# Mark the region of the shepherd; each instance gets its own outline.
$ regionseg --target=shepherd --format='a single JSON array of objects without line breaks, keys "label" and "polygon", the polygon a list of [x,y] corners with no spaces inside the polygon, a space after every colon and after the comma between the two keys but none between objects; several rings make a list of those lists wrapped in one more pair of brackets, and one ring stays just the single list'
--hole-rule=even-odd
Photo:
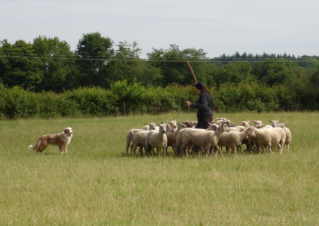
[{"label": "shepherd", "polygon": [[209,123],[213,120],[213,108],[214,104],[213,102],[213,98],[206,86],[202,83],[197,81],[196,76],[189,62],[187,62],[189,68],[193,76],[195,84],[194,85],[199,92],[199,96],[196,102],[194,103],[188,100],[186,101],[186,105],[189,107],[196,108],[197,110],[197,123],[196,128],[201,128],[206,129],[209,127]]}]

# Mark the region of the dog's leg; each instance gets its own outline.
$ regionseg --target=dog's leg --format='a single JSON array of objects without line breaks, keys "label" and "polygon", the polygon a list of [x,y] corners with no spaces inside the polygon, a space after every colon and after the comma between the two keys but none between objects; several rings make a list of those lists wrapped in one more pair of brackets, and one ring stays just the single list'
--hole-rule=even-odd
[{"label": "dog's leg", "polygon": [[41,152],[45,150],[48,145],[46,142],[41,142],[39,145],[39,147],[38,145],[36,151],[39,152]]},{"label": "dog's leg", "polygon": [[64,149],[67,154],[68,151],[68,144],[66,144]]},{"label": "dog's leg", "polygon": [[39,150],[42,144],[42,139],[40,138],[39,137],[36,143],[33,147],[33,150],[37,152],[39,152]]},{"label": "dog's leg", "polygon": [[40,137],[37,142],[34,148],[35,151],[38,152],[42,152],[48,145],[47,140],[45,138],[41,137]]},{"label": "dog's leg", "polygon": [[59,145],[59,149],[61,153],[64,153],[65,151],[65,145],[63,144],[61,145]]}]

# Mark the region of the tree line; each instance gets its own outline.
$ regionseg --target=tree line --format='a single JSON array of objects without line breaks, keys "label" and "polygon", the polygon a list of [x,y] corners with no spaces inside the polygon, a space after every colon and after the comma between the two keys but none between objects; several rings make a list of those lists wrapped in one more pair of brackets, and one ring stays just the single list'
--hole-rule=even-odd
[{"label": "tree line", "polygon": [[[293,103],[277,103],[281,110],[310,110],[319,109],[319,56],[296,56],[285,54],[269,54],[255,55],[247,53],[236,53],[232,55],[223,55],[213,58],[209,58],[204,50],[191,48],[182,49],[177,45],[171,45],[166,49],[153,49],[145,59],[141,58],[141,50],[136,43],[120,42],[116,45],[109,37],[105,37],[98,33],[83,34],[75,50],[71,50],[70,45],[57,37],[49,38],[41,36],[36,38],[31,42],[21,40],[11,43],[6,40],[0,41],[0,84],[2,89],[7,88],[19,87],[26,91],[38,93],[47,92],[60,93],[73,90],[90,87],[109,89],[117,82],[124,81],[129,86],[136,84],[145,87],[151,87],[164,88],[169,86],[180,87],[190,85],[193,81],[185,61],[190,61],[199,80],[213,88],[215,93],[225,92],[220,100],[220,105],[231,104],[228,99],[232,96],[239,95],[232,92],[240,92],[240,87],[251,87],[271,91],[271,89],[284,90],[285,94],[275,94],[284,95]],[[264,102],[260,98],[260,103]]]}]

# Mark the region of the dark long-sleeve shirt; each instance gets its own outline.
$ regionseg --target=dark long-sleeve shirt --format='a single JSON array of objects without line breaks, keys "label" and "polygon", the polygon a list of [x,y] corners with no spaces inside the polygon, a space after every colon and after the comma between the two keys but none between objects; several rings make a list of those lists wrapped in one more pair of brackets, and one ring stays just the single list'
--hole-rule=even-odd
[{"label": "dark long-sleeve shirt", "polygon": [[209,93],[205,92],[201,92],[199,97],[197,101],[193,104],[190,106],[198,109],[198,116],[205,116],[212,115],[213,102],[213,98],[212,97]]}]

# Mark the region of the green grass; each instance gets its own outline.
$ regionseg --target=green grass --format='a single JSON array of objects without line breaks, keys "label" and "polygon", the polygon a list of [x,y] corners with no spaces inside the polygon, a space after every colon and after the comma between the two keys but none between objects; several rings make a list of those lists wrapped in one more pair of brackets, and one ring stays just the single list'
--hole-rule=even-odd
[{"label": "green grass", "polygon": [[[126,131],[130,128],[137,128],[151,121],[159,122],[174,119],[180,120],[195,119],[194,114],[170,113],[172,114],[100,118],[68,119],[58,119],[46,120],[36,119],[8,121],[0,121],[0,225],[42,225],[64,225],[68,226],[95,225],[243,225],[319,225],[319,113],[249,113],[219,114],[215,117],[226,117],[236,122],[249,119],[259,119],[264,120],[277,119],[287,122],[293,133],[293,143],[291,152],[264,154],[248,154],[226,155],[222,157],[198,157],[186,158],[164,157],[128,157],[121,154],[124,152]],[[43,153],[28,152],[27,148],[39,135],[58,131],[67,126],[72,126],[74,130],[74,138],[67,154],[59,154],[56,147],[50,147]]]}]

